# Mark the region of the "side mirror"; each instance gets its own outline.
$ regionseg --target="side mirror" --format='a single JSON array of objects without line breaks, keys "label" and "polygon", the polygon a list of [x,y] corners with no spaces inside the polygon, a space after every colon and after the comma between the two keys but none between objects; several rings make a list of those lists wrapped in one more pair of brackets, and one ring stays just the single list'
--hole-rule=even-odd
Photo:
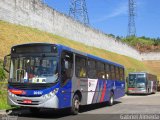
[{"label": "side mirror", "polygon": [[128,77],[126,77],[126,84],[128,81]]},{"label": "side mirror", "polygon": [[12,56],[8,55],[4,57],[3,69],[7,72],[9,73],[10,69],[10,65],[11,57]]}]

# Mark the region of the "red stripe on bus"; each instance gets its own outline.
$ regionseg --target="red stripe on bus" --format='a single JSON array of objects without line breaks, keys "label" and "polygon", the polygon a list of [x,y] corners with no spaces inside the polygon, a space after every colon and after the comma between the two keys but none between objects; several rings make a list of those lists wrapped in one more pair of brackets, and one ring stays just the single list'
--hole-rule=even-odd
[{"label": "red stripe on bus", "polygon": [[104,83],[104,84],[101,96],[100,101],[101,103],[102,101],[103,103],[104,99],[106,92],[106,83]]}]

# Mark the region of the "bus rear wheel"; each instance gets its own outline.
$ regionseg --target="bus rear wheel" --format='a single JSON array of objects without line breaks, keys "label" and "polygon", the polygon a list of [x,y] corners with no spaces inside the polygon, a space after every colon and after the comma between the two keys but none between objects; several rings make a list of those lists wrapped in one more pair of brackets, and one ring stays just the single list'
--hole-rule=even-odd
[{"label": "bus rear wheel", "polygon": [[150,94],[150,89],[148,87],[148,94]]},{"label": "bus rear wheel", "polygon": [[112,92],[110,92],[110,97],[108,103],[109,106],[112,106],[114,103],[114,93]]},{"label": "bus rear wheel", "polygon": [[71,112],[73,115],[77,115],[79,111],[80,101],[80,99],[78,95],[77,94],[75,95],[74,96],[72,100],[72,103]]}]

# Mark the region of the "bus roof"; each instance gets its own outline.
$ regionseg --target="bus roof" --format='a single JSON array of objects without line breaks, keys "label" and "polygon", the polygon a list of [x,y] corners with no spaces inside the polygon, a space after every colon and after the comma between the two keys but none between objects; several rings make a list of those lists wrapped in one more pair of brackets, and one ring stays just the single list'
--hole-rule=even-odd
[{"label": "bus roof", "polygon": [[[132,72],[128,74],[146,74],[153,75],[155,74],[153,74],[146,72]],[[156,76],[157,75],[155,75],[155,76]]]},{"label": "bus roof", "polygon": [[110,61],[96,56],[82,52],[71,48],[60,44],[56,44],[48,43],[38,42],[36,43],[29,43],[16,45],[12,47],[12,48],[20,46],[33,45],[56,45],[61,48],[61,49],[70,51],[78,54],[83,55],[92,59],[98,60],[102,62],[108,63],[116,66],[124,68],[124,66],[117,63],[113,62]]},{"label": "bus roof", "polygon": [[124,66],[117,63],[113,62],[110,61],[96,56],[82,52],[79,51],[66,46],[59,44],[55,44],[62,47],[62,49],[66,50],[71,51],[78,54],[83,55],[92,59],[99,60],[99,61],[107,63],[112,64],[116,66],[124,68]]},{"label": "bus roof", "polygon": [[131,74],[146,74],[148,72],[130,72],[132,73],[128,73]]}]

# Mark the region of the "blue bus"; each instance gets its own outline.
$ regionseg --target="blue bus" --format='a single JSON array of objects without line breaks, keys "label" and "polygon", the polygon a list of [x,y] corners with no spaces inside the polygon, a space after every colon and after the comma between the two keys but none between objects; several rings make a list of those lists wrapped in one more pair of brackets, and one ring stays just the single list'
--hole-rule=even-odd
[{"label": "blue bus", "polygon": [[4,69],[9,72],[8,89],[8,101],[9,105],[14,106],[21,106],[29,108],[32,113],[37,112],[43,108],[53,108],[55,109],[70,108],[73,114],[78,114],[80,104],[81,105],[87,105],[91,104],[104,102],[108,101],[109,105],[113,105],[115,99],[119,98],[125,95],[124,66],[92,55],[81,52],[65,46],[59,44],[41,43],[31,43],[27,44],[23,44],[14,46],[11,49],[11,54],[4,57]]}]

